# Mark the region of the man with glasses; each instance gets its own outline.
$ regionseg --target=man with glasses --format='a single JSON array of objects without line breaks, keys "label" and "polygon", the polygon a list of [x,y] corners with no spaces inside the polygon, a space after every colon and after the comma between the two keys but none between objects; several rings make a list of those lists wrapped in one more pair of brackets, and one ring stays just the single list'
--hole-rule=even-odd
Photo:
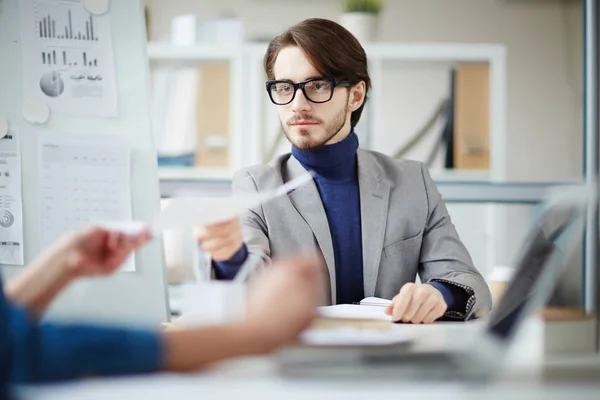
[{"label": "man with glasses", "polygon": [[[314,184],[304,185],[289,195],[246,212],[241,221],[237,220],[197,230],[197,238],[204,251],[211,253],[215,276],[220,279],[232,279],[248,257],[260,257],[260,262],[268,265],[273,257],[277,258],[307,249],[319,249],[327,263],[329,299],[332,304],[355,303],[370,295],[393,300],[387,311],[396,322],[429,323],[442,318],[464,320],[485,315],[491,307],[491,296],[485,281],[474,266],[466,248],[461,242],[439,193],[425,166],[420,162],[394,159],[380,153],[359,149],[359,141],[354,129],[359,121],[370,87],[366,53],[359,42],[344,28],[328,19],[308,19],[290,28],[270,42],[264,61],[267,76],[266,91],[278,112],[284,132],[292,145],[292,152],[279,157],[267,165],[255,166],[237,172],[233,179],[233,191],[239,193],[269,190],[310,170],[315,174]],[[414,284],[417,274],[423,283]]]}]

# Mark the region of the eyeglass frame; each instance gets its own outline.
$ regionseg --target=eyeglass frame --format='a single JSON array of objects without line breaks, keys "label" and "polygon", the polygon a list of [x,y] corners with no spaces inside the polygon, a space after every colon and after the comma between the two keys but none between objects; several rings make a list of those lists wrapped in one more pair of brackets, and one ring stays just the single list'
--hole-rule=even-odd
[{"label": "eyeglass frame", "polygon": [[[284,79],[280,80],[269,80],[265,82],[266,89],[268,93],[270,99],[273,104],[278,105],[286,105],[291,103],[295,98],[298,89],[301,89],[303,93],[305,98],[312,103],[321,104],[328,102],[332,99],[336,87],[351,87],[352,83],[346,80],[342,81],[339,81],[333,78],[321,77],[315,77],[298,83],[294,83],[293,81]],[[328,82],[331,86],[330,95],[328,99],[323,101],[315,101],[309,98],[306,93],[305,86],[307,84],[315,81],[324,81]],[[294,88],[294,90],[290,100],[285,103],[278,103],[274,101],[270,88],[274,83],[287,83],[291,84]]]}]

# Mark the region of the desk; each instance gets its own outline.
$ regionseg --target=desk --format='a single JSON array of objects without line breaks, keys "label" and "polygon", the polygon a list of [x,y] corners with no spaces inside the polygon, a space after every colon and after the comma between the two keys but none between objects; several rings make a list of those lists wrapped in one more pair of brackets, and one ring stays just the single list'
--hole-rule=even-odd
[{"label": "desk", "polygon": [[[582,365],[579,359],[571,359],[568,363],[555,360],[550,363],[544,361],[535,345],[539,320],[529,319],[510,350],[508,367],[495,382],[488,385],[475,386],[457,382],[421,385],[417,382],[395,381],[373,381],[357,379],[338,381],[287,379],[278,374],[272,357],[255,357],[224,362],[202,373],[186,375],[164,374],[153,376],[88,381],[65,385],[23,389],[24,398],[35,400],[56,400],[157,399],[164,400],[205,399],[209,400],[234,398],[243,399],[341,399],[345,400],[379,398],[397,398],[440,399],[440,393],[444,393],[443,400],[463,399],[467,396],[477,399],[551,399],[597,399],[600,392],[600,357],[585,357],[589,368],[597,368],[598,380],[584,385],[556,380],[564,374],[557,373],[559,367],[571,365]],[[400,329],[419,331],[425,336],[424,347],[429,343],[437,345],[441,342],[461,340],[467,343],[484,327],[481,323],[444,323],[426,326],[396,325]],[[554,374],[547,374],[544,367],[549,365]]]},{"label": "desk", "polygon": [[419,385],[419,382],[407,382],[332,381],[286,380],[275,375],[268,358],[239,360],[235,366],[229,363],[230,373],[214,375],[210,373],[201,375],[179,376],[166,374],[153,377],[144,377],[96,381],[53,387],[42,387],[24,392],[25,398],[33,400],[110,400],[158,399],[163,400],[208,399],[301,399],[306,400],[329,399],[360,400],[377,398],[398,399],[414,398],[419,400],[434,399],[439,400],[442,392],[444,400],[471,398],[478,399],[523,399],[532,400],[597,399],[600,392],[600,383],[585,385],[542,383],[538,381],[499,381],[487,386],[468,386],[460,383]]}]

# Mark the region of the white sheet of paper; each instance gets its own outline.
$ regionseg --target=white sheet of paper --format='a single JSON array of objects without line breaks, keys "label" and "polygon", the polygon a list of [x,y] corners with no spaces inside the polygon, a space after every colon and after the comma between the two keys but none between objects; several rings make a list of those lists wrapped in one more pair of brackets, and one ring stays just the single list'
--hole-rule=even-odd
[{"label": "white sheet of paper", "polygon": [[0,263],[5,264],[20,265],[24,265],[23,244],[24,244],[23,231],[22,200],[21,152],[20,151],[20,134],[12,128],[4,138],[0,139]]},{"label": "white sheet of paper", "polygon": [[223,198],[219,197],[182,197],[170,199],[168,203],[152,223],[152,231],[156,234],[168,229],[209,225],[229,220],[249,209],[283,195],[312,180],[314,176],[308,172],[306,174],[291,181],[273,190],[254,194],[247,194]]},{"label": "white sheet of paper", "polygon": [[149,225],[142,221],[95,221],[97,222],[91,221],[96,225],[106,229],[123,233],[127,235],[137,235],[141,233],[144,229],[148,229]]},{"label": "white sheet of paper", "polygon": [[83,0],[19,0],[22,49],[24,98],[35,101],[42,101],[48,104],[52,112],[75,116],[101,116],[105,117],[117,115],[117,89],[110,21],[110,13],[99,15],[93,15],[85,8]]},{"label": "white sheet of paper", "polygon": [[392,317],[384,313],[386,308],[387,307],[379,306],[358,305],[350,304],[342,304],[340,305],[326,306],[318,308],[318,315],[323,318],[350,319],[360,319],[375,320],[392,321]]},{"label": "white sheet of paper", "polygon": [[402,343],[413,340],[413,337],[403,332],[396,330],[361,329],[350,327],[344,327],[336,329],[311,329],[303,332],[299,338],[302,343],[306,345],[319,346],[378,346]]},{"label": "white sheet of paper", "polygon": [[361,306],[362,305],[373,306],[386,306],[386,307],[392,304],[392,301],[388,299],[385,299],[377,297],[367,297],[360,301]]},{"label": "white sheet of paper", "polygon": [[8,134],[8,119],[5,117],[0,115],[0,138],[2,138],[6,135]]},{"label": "white sheet of paper", "polygon": [[[42,246],[48,246],[66,231],[79,228],[91,224],[121,224],[132,219],[130,175],[130,145],[127,137],[119,135],[106,135],[76,134],[52,132],[39,132],[39,161],[40,169],[39,190],[42,242]],[[135,262],[132,255],[121,269],[129,272],[135,270]]]},{"label": "white sheet of paper", "polygon": [[116,230],[128,234],[137,234],[148,227],[155,236],[168,229],[202,226],[216,223],[228,220],[250,208],[254,207],[290,192],[313,179],[313,173],[307,172],[306,174],[291,181],[275,189],[266,192],[228,197],[180,197],[164,200],[166,204],[161,212],[157,215],[153,221],[132,221],[128,220],[107,222],[101,221],[90,221],[106,228]]}]

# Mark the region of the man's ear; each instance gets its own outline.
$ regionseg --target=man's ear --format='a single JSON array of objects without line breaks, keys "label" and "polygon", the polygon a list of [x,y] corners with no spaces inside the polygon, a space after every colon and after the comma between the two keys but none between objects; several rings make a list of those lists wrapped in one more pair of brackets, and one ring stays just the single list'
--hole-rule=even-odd
[{"label": "man's ear", "polygon": [[364,102],[366,94],[366,85],[363,80],[350,88],[349,104],[349,108],[351,112],[356,111]]}]

